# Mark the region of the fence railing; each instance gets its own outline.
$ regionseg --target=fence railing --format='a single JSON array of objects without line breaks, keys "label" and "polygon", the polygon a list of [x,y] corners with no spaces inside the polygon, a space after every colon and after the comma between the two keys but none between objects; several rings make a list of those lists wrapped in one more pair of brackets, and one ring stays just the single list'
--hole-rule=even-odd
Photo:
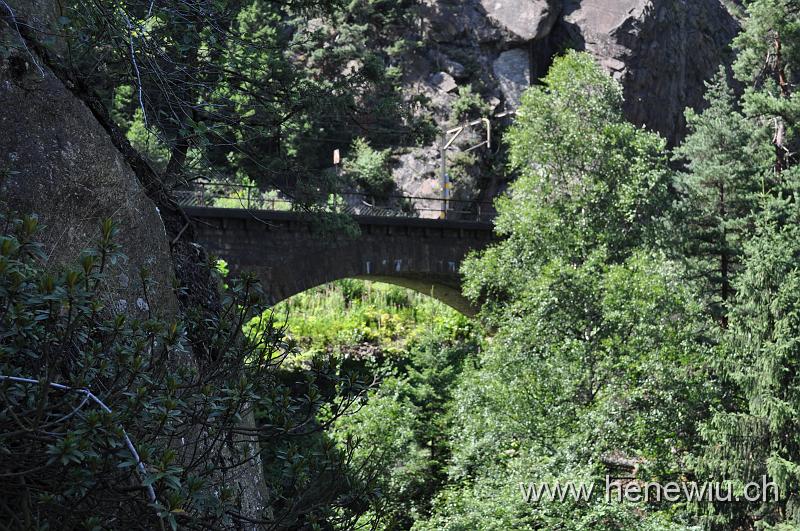
[{"label": "fence railing", "polygon": [[[493,204],[487,201],[464,200],[435,197],[392,195],[380,198],[361,193],[343,193],[329,198],[324,208],[329,211],[354,215],[388,217],[399,217],[477,221],[491,221],[495,215]],[[182,206],[225,208],[274,211],[295,211],[299,209],[295,200],[275,191],[264,191],[256,186],[216,182],[193,183],[192,188],[173,191],[177,200]]]}]

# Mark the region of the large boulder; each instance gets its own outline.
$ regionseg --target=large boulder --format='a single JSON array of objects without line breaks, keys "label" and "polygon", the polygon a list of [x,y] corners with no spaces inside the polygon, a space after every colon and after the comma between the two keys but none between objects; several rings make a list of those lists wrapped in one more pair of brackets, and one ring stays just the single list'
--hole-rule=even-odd
[{"label": "large boulder", "polygon": [[[37,215],[43,228],[40,236],[47,252],[49,266],[56,269],[76,262],[82,250],[98,243],[102,219],[111,218],[120,229],[117,241],[127,258],[109,263],[110,281],[105,290],[107,307],[119,312],[174,314],[178,311],[178,303],[173,291],[174,271],[164,224],[154,204],[146,195],[136,176],[87,107],[73,95],[34,52],[22,45],[19,34],[5,23],[0,23],[0,58],[0,149],[0,167],[7,168],[7,176],[0,184],[0,194],[6,207],[18,212]],[[142,271],[148,272],[150,280],[146,292],[142,283]]]},{"label": "large boulder", "polygon": [[531,82],[530,75],[530,54],[527,50],[521,49],[513,49],[501,53],[493,64],[493,72],[506,102],[509,107],[516,108],[519,104],[522,93],[529,87]]},{"label": "large boulder", "polygon": [[431,85],[441,92],[446,93],[454,91],[458,86],[454,78],[446,72],[442,71],[433,74],[430,78]]},{"label": "large boulder", "polygon": [[469,46],[475,43],[494,43],[499,42],[506,38],[513,38],[508,30],[503,30],[501,25],[491,20],[478,0],[455,1],[451,0],[420,0],[419,13],[424,22],[421,26],[421,37],[424,41],[432,43],[456,43],[460,46],[464,45]]},{"label": "large boulder", "polygon": [[[47,254],[47,266],[55,270],[74,264],[83,250],[98,243],[102,219],[112,218],[120,230],[116,241],[127,258],[108,263],[108,282],[103,291],[107,308],[111,311],[138,316],[153,314],[168,319],[177,317],[181,310],[174,289],[175,267],[165,226],[157,207],[148,197],[137,176],[88,107],[51,71],[32,45],[28,47],[17,28],[0,19],[0,208],[37,215],[44,230],[39,234]],[[234,435],[212,441],[225,483],[236,495],[239,508],[245,518],[261,517],[267,504],[267,496],[260,459],[252,456],[258,451],[258,442],[253,436]],[[36,3],[23,0],[12,3],[16,16],[37,28],[51,27],[53,1],[40,0]],[[194,441],[181,448],[185,455],[191,455],[194,443],[202,447],[207,443]],[[255,427],[251,413],[242,422],[247,430]],[[140,275],[145,269],[151,280],[144,287]],[[193,364],[195,360],[191,356],[174,363]],[[208,440],[202,429],[198,427],[198,441]]]},{"label": "large boulder", "polygon": [[481,0],[481,5],[485,11],[487,17],[504,31],[509,42],[525,42],[544,37],[549,34],[558,18],[561,7],[561,0]]}]

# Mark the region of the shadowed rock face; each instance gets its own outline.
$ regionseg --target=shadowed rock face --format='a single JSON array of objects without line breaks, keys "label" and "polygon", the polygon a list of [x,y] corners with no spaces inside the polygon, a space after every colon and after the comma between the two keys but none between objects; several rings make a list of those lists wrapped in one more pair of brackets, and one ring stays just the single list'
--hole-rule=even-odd
[{"label": "shadowed rock face", "polygon": [[[738,23],[719,0],[421,0],[421,33],[415,37],[426,43],[425,49],[404,62],[404,92],[410,96],[421,94],[429,98],[435,118],[443,131],[452,127],[450,109],[458,97],[458,87],[470,84],[489,103],[492,115],[515,109],[519,102],[519,96],[529,85],[545,75],[554,55],[567,47],[588,51],[607,72],[621,82],[624,88],[626,117],[633,122],[660,133],[674,146],[685,136],[684,111],[686,107],[698,108],[703,104],[704,82],[712,77],[720,65],[732,60],[729,45],[739,28]],[[413,150],[401,157],[394,173],[399,189],[410,195],[440,194],[440,158],[438,150],[427,147]],[[487,151],[478,149],[479,163],[472,169],[473,179],[455,183],[455,198],[469,199],[482,192],[486,198],[504,186],[486,160]],[[481,131],[466,130],[455,145],[463,150],[480,141]],[[450,74],[445,90],[441,90],[441,71]],[[493,128],[499,128],[505,121],[494,119]]]},{"label": "shadowed rock face", "polygon": [[684,108],[701,106],[705,81],[712,77],[720,64],[727,63],[732,59],[729,45],[739,28],[738,24],[719,0],[684,1],[680,0],[569,0],[565,3],[561,25],[577,47],[589,51],[606,70],[622,83],[625,93],[625,111],[629,120],[659,132],[673,144],[677,143],[685,136]]},{"label": "shadowed rock face", "polygon": [[[101,221],[106,218],[112,218],[120,230],[117,241],[128,258],[110,263],[110,281],[105,290],[107,306],[117,312],[145,314],[151,311],[164,315],[176,314],[178,306],[173,290],[174,273],[165,228],[156,206],[147,197],[133,172],[87,107],[73,95],[33,52],[23,46],[16,31],[5,23],[0,23],[0,47],[9,51],[5,60],[0,59],[0,164],[10,172],[0,184],[0,195],[8,207],[20,213],[37,215],[43,229],[40,235],[48,256],[48,264],[54,269],[76,262],[82,250],[95,245],[99,240]],[[149,273],[152,283],[146,293],[139,274],[144,268]]]},{"label": "shadowed rock face", "polygon": [[[673,143],[679,141],[684,133],[682,113],[686,107],[695,107],[701,104],[705,81],[713,75],[719,65],[730,60],[729,44],[739,28],[738,23],[719,0],[479,0],[455,2],[448,0],[424,0],[422,14],[426,21],[424,39],[434,43],[435,55],[417,61],[408,81],[413,82],[438,69],[438,64],[470,56],[468,74],[460,82],[484,85],[488,94],[498,99],[498,108],[513,107],[526,78],[535,80],[545,74],[554,53],[567,47],[585,50],[592,54],[605,69],[623,84],[628,103],[626,109],[629,119],[659,132]],[[530,61],[515,60],[513,65],[500,55],[509,50],[520,50],[530,54]],[[439,98],[436,102],[447,109],[449,101]],[[514,79],[517,86],[509,86],[508,79]]]}]

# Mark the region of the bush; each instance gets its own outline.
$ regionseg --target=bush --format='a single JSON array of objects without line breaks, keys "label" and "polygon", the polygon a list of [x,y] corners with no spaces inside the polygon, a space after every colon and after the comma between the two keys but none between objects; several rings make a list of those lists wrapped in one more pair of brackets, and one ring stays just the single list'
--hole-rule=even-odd
[{"label": "bush", "polygon": [[[18,529],[64,528],[119,529],[176,527],[225,529],[245,525],[241,511],[243,504],[234,476],[248,470],[256,478],[260,461],[269,469],[283,472],[266,476],[272,502],[248,517],[267,527],[277,521],[319,522],[335,512],[342,521],[349,519],[352,509],[336,505],[345,483],[328,476],[347,465],[341,453],[329,444],[304,457],[298,448],[319,444],[319,425],[307,422],[323,401],[341,396],[338,416],[361,390],[357,383],[337,376],[335,366],[315,361],[307,372],[288,379],[279,366],[288,353],[280,331],[268,323],[253,338],[242,334],[242,322],[263,311],[259,289],[253,278],[229,281],[230,288],[223,294],[219,314],[192,312],[182,320],[166,321],[149,314],[139,318],[113,312],[102,304],[106,264],[120,257],[111,221],[104,222],[98,247],[83,253],[77,266],[56,273],[45,267],[45,253],[35,240],[36,218],[0,218],[5,230],[0,237],[0,399],[0,521]],[[258,430],[243,422],[257,407],[262,423]],[[131,453],[129,441],[142,461]]]},{"label": "bush", "polygon": [[374,150],[364,138],[357,138],[351,147],[352,151],[351,157],[344,161],[343,167],[345,172],[364,192],[377,198],[385,199],[389,196],[395,185],[389,167],[389,150]]},{"label": "bush", "polygon": [[451,107],[451,121],[456,123],[482,116],[489,112],[488,104],[481,98],[480,94],[475,93],[470,85],[459,87],[457,99],[453,103]]}]

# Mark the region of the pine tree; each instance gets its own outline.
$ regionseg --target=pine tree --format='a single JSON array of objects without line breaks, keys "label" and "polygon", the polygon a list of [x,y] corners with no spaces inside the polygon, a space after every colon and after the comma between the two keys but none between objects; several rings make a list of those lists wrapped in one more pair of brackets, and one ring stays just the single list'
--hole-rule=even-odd
[{"label": "pine tree", "polygon": [[733,41],[738,53],[734,66],[736,77],[748,86],[743,99],[746,114],[771,124],[773,131],[772,142],[775,150],[774,169],[779,174],[797,162],[793,154],[798,147],[795,126],[800,116],[800,97],[792,90],[798,80],[798,68],[800,64],[800,0],[753,0],[747,4],[747,14],[742,33]]},{"label": "pine tree", "polygon": [[686,111],[689,134],[683,144],[675,150],[675,160],[685,161],[685,170],[677,175],[676,187],[680,195],[676,211],[677,225],[682,229],[675,232],[680,238],[680,254],[686,257],[689,277],[699,280],[701,292],[708,294],[708,305],[719,322],[725,323],[725,304],[732,295],[731,281],[738,270],[743,244],[752,231],[759,195],[765,190],[771,156],[769,132],[765,127],[757,127],[739,111],[734,94],[727,82],[725,70],[721,68],[716,77],[707,85],[706,110],[699,114],[691,109]]},{"label": "pine tree", "polygon": [[771,200],[759,220],[755,237],[745,245],[744,270],[734,283],[737,293],[730,315],[730,326],[724,338],[721,363],[723,377],[732,388],[726,411],[718,412],[704,430],[708,443],[703,469],[716,477],[736,481],[740,490],[746,482],[761,480],[763,476],[776,483],[780,494],[778,502],[771,499],[762,505],[750,504],[738,507],[739,513],[726,507],[712,519],[724,526],[762,520],[768,523],[790,521],[800,525],[800,507],[796,507],[800,476],[800,273],[797,267],[800,256],[800,211],[794,200]]},{"label": "pine tree", "polygon": [[[752,157],[752,175],[764,175],[762,194],[751,216],[755,224],[754,236],[747,242],[735,241],[743,251],[740,272],[731,282],[734,294],[729,309],[729,327],[724,336],[717,365],[717,373],[727,398],[702,431],[708,443],[697,471],[722,479],[733,480],[740,496],[747,481],[761,481],[763,476],[778,485],[780,495],[777,501],[770,496],[764,503],[726,504],[715,507],[709,516],[709,524],[720,529],[767,527],[775,524],[777,529],[796,529],[800,522],[797,494],[800,486],[800,336],[800,272],[797,267],[800,256],[800,212],[797,199],[799,168],[795,155],[800,139],[797,134],[800,98],[792,89],[797,84],[800,61],[800,0],[755,0],[748,3],[744,30],[733,43],[739,52],[734,65],[735,76],[746,86],[741,101],[743,126],[755,131],[764,127],[769,131],[770,157]],[[720,157],[732,157],[740,143],[727,151],[720,145],[708,145]],[[723,238],[720,247],[730,242]]]}]

